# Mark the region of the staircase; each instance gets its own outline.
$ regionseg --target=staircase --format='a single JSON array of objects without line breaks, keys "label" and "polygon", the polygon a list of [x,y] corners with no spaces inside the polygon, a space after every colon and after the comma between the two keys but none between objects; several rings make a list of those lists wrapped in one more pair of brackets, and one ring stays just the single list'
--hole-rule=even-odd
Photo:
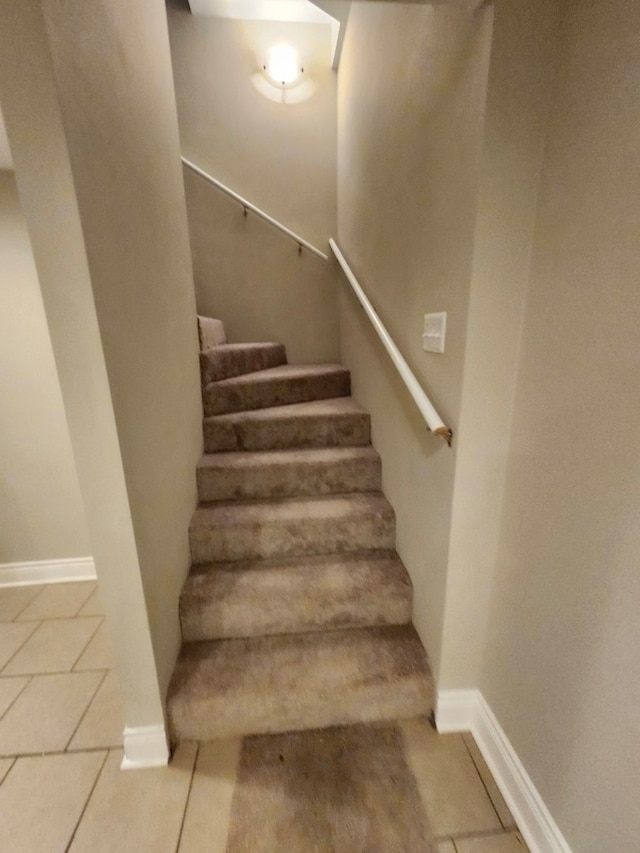
[{"label": "staircase", "polygon": [[205,453],[196,470],[200,502],[189,529],[193,566],[180,596],[180,615],[184,642],[167,696],[172,742],[302,729],[403,718],[431,712],[433,688],[427,657],[411,622],[412,590],[410,579],[395,550],[395,517],[381,490],[381,460],[370,444],[370,417],[350,396],[350,373],[339,365],[288,366],[282,344],[226,344],[220,322],[200,318]]}]

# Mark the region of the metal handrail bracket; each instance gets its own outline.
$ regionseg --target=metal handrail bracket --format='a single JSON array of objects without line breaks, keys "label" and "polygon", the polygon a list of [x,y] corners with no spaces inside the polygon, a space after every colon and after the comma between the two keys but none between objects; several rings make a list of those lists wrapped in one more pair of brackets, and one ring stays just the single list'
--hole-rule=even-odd
[{"label": "metal handrail bracket", "polygon": [[451,446],[453,434],[451,429],[446,426],[416,378],[367,297],[335,241],[330,239],[329,244],[345,275],[386,350],[425,421],[431,431],[442,438]]},{"label": "metal handrail bracket", "polygon": [[181,157],[182,163],[205,180],[238,202],[243,208],[245,215],[250,211],[270,224],[278,229],[297,243],[300,252],[304,248],[324,260],[328,260],[328,256],[319,249],[291,230],[262,210],[209,174],[185,157]]}]

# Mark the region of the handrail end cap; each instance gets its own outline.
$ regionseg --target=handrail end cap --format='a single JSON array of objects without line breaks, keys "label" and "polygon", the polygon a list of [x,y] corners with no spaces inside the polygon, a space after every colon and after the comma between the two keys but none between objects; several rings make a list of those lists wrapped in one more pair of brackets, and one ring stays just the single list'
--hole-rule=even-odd
[{"label": "handrail end cap", "polygon": [[445,426],[437,428],[434,432],[434,435],[437,435],[441,437],[446,441],[448,446],[451,447],[452,443],[453,434],[451,429]]}]

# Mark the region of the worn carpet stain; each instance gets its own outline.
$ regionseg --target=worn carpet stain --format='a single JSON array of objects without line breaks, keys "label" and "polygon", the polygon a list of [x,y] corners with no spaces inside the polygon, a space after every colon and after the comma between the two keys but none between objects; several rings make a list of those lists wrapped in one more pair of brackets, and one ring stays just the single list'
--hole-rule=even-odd
[{"label": "worn carpet stain", "polygon": [[247,737],[243,742],[231,811],[227,853],[435,853],[436,848],[414,777],[405,760],[402,734],[396,726],[359,726],[353,726],[293,733]]}]

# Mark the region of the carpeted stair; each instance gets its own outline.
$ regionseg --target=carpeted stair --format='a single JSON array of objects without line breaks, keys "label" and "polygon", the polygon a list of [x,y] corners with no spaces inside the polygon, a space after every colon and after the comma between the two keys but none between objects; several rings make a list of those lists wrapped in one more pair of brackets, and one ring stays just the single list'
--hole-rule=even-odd
[{"label": "carpeted stair", "polygon": [[370,444],[369,416],[350,396],[349,372],[339,365],[289,366],[280,344],[227,344],[220,322],[200,318],[205,450],[197,471],[200,501],[189,529],[193,566],[181,594],[180,614],[184,643],[168,693],[168,713],[173,741],[225,737],[405,718],[432,711],[433,686],[426,654],[411,623],[412,582],[395,551],[394,511],[380,490],[380,458]]}]

